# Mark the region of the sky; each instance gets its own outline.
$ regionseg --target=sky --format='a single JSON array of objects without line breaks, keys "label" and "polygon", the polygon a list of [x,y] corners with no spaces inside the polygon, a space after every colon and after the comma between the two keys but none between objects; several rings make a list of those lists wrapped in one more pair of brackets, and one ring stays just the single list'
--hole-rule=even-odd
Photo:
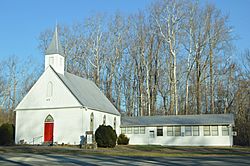
[{"label": "sky", "polygon": [[[154,0],[0,0],[0,60],[10,56],[15,55],[23,59],[30,56],[36,59],[43,59],[43,54],[39,51],[38,46],[39,43],[38,38],[40,33],[49,28],[54,28],[56,23],[70,25],[76,22],[82,22],[86,18],[97,13],[101,13],[112,14],[118,11],[124,14],[136,13],[138,10],[142,10],[151,4]],[[229,14],[229,23],[233,28],[233,35],[237,36],[237,40],[233,41],[236,47],[236,54],[248,48],[250,49],[250,0],[201,0],[200,3],[214,3],[217,8],[221,10],[223,14]]]}]

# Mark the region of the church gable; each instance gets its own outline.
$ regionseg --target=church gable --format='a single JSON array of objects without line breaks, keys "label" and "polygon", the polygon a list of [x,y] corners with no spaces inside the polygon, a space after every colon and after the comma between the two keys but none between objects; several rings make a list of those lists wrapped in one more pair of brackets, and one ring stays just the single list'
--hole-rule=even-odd
[{"label": "church gable", "polygon": [[65,85],[60,79],[55,72],[50,66],[42,75],[39,79],[20,103],[17,107],[16,110],[29,109],[41,109],[52,108],[73,107],[81,107],[81,105],[78,101]]}]

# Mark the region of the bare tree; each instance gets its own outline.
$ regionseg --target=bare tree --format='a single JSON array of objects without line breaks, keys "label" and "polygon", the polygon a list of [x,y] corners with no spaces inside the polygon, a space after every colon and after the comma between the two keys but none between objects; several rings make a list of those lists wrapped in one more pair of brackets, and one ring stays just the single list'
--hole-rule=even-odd
[{"label": "bare tree", "polygon": [[157,4],[157,8],[154,10],[155,14],[153,15],[160,34],[164,40],[167,45],[168,52],[169,56],[169,69],[170,75],[169,73],[170,91],[170,114],[178,114],[178,104],[177,83],[176,71],[177,65],[177,57],[180,41],[181,43],[182,24],[185,17],[185,6],[183,2],[181,1],[165,1],[161,4]]}]

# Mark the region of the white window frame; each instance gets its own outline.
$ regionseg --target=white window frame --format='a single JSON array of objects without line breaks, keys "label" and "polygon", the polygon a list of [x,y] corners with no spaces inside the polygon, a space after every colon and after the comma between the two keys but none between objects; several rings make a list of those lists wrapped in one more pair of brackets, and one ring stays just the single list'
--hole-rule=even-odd
[{"label": "white window frame", "polygon": [[199,136],[200,134],[200,130],[199,126],[192,126],[193,136]]},{"label": "white window frame", "polygon": [[192,136],[192,126],[185,126],[185,136]]},{"label": "white window frame", "polygon": [[139,127],[134,127],[134,134],[139,134]]},{"label": "white window frame", "polygon": [[173,126],[167,126],[167,136],[174,136]]},{"label": "white window frame", "polygon": [[127,127],[126,132],[128,134],[132,134],[132,127]]},{"label": "white window frame", "polygon": [[219,126],[211,126],[211,130],[212,136],[219,136],[218,127]]},{"label": "white window frame", "polygon": [[145,127],[140,127],[140,134],[145,134]]},{"label": "white window frame", "polygon": [[121,127],[121,134],[126,134],[126,128],[125,127]]},{"label": "white window frame", "polygon": [[225,125],[223,125],[222,128],[222,136],[229,136],[229,127]]},{"label": "white window frame", "polygon": [[174,136],[181,136],[181,126],[175,126],[174,129],[174,133],[175,131]]},{"label": "white window frame", "polygon": [[211,133],[210,128],[212,127],[208,126],[203,126],[203,135],[206,136],[211,136]]}]

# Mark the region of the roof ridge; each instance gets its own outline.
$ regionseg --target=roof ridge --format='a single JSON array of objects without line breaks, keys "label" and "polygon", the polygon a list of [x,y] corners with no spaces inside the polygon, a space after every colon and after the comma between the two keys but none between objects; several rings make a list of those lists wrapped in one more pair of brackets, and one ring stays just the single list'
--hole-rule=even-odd
[{"label": "roof ridge", "polygon": [[231,115],[231,116],[234,114],[230,113],[226,113],[228,114],[200,114],[186,115],[162,115],[148,116],[124,116],[122,117],[131,118],[140,118],[138,117],[142,118],[157,117],[181,117],[196,116],[210,116],[208,115],[212,116],[216,116],[214,115],[218,116],[219,115],[219,116],[226,115]]}]

